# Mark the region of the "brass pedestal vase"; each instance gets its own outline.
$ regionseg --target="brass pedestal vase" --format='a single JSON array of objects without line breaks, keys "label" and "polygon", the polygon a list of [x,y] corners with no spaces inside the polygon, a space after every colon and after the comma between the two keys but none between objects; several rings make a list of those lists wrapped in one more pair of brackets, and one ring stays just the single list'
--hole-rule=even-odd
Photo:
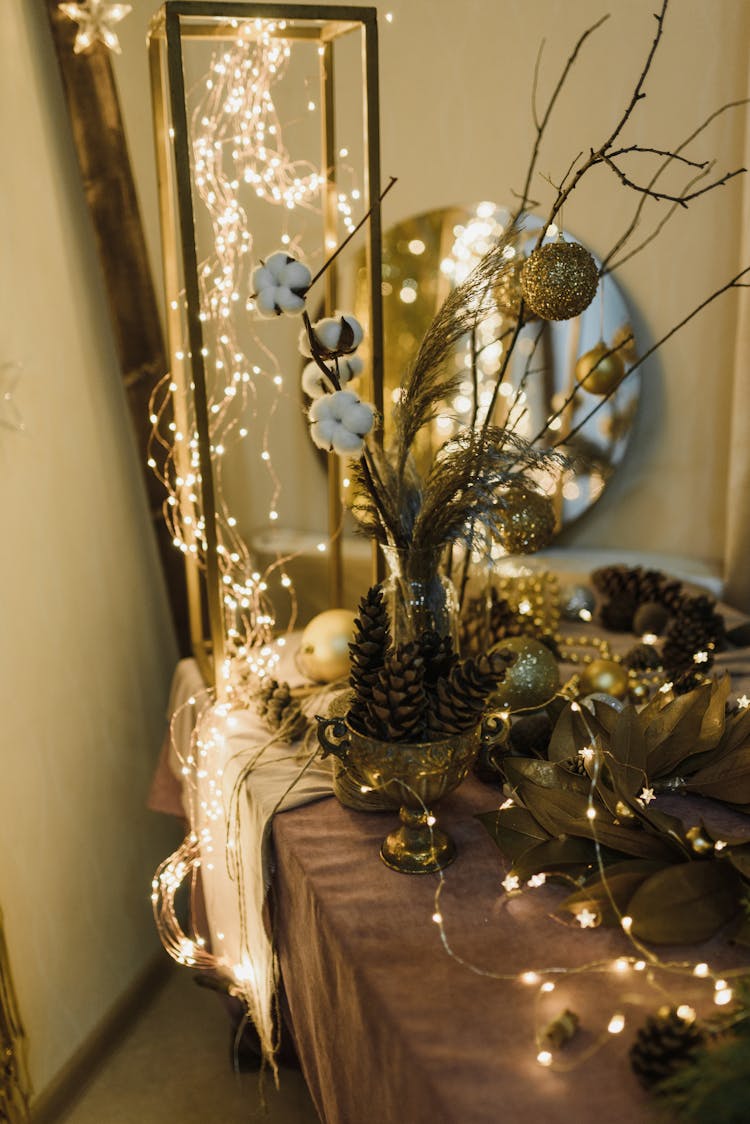
[{"label": "brass pedestal vase", "polygon": [[492,745],[505,734],[506,723],[493,714],[471,731],[431,742],[415,743],[381,741],[358,733],[342,718],[318,718],[318,736],[324,755],[333,754],[348,768],[355,770],[371,789],[399,801],[401,825],[387,836],[381,847],[381,858],[391,869],[410,874],[432,873],[447,867],[456,857],[455,843],[437,824],[432,808],[442,796],[454,790],[466,776],[483,744]]}]

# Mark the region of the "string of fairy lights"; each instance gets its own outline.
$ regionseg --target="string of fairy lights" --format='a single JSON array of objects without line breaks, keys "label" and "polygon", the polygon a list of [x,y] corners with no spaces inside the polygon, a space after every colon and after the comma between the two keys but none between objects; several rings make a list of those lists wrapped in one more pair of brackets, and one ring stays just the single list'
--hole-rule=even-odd
[{"label": "string of fairy lights", "polygon": [[[258,19],[242,22],[231,20],[232,41],[213,53],[207,72],[188,93],[194,193],[210,225],[210,254],[200,263],[198,277],[208,397],[211,460],[216,510],[217,551],[228,653],[222,673],[227,696],[241,695],[249,679],[270,674],[297,616],[297,596],[288,568],[295,554],[278,554],[268,566],[259,566],[230,506],[224,475],[229,453],[243,443],[256,450],[271,490],[266,521],[277,524],[282,487],[273,457],[274,418],[285,395],[296,401],[296,385],[289,391],[277,357],[256,328],[250,276],[258,254],[244,201],[251,197],[283,213],[281,246],[304,259],[301,236],[290,232],[290,221],[304,210],[321,217],[328,181],[310,162],[293,159],[285,143],[282,125],[274,100],[274,87],[282,81],[293,53],[285,21]],[[175,547],[204,569],[208,547],[202,500],[202,470],[194,405],[176,374],[190,370],[190,354],[184,342],[172,354],[173,370],[156,386],[151,399],[148,463],[167,491],[163,512]],[[344,234],[355,228],[355,209],[363,199],[345,147],[339,150],[336,210]],[[169,295],[171,311],[181,318],[181,339],[187,340],[185,293]],[[311,77],[304,113],[315,115],[320,109]],[[317,245],[308,255],[312,261],[324,248]],[[324,540],[316,548],[323,554],[329,547]]]}]

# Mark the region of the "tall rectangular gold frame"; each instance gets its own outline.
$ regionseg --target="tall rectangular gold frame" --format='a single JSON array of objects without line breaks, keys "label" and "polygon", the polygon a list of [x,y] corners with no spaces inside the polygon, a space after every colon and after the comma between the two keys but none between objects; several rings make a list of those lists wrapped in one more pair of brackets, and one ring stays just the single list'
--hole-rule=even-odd
[{"label": "tall rectangular gold frame", "polygon": [[[149,38],[149,57],[153,106],[167,326],[177,428],[186,429],[188,394],[193,398],[202,485],[202,511],[205,521],[206,553],[203,570],[194,554],[185,555],[192,649],[206,680],[220,686],[219,671],[226,653],[219,568],[217,559],[216,502],[210,435],[203,332],[201,316],[184,66],[183,42],[200,39],[230,40],[236,33],[236,23],[249,20],[290,21],[280,35],[289,40],[317,41],[320,47],[321,159],[325,170],[324,239],[336,241],[336,154],[334,128],[335,85],[333,44],[335,40],[358,29],[363,31],[365,204],[371,210],[367,241],[367,263],[370,285],[371,397],[382,416],[383,337],[381,286],[380,153],[377,27],[376,8],[364,7],[183,0],[166,0],[152,21]],[[328,484],[328,520],[331,543],[329,570],[329,601],[332,608],[341,604],[343,583],[341,520],[341,486],[338,457],[329,453]],[[190,359],[175,359],[183,343],[183,316],[168,299],[184,286]],[[331,315],[336,306],[336,271],[332,268],[325,273],[325,315]]]}]

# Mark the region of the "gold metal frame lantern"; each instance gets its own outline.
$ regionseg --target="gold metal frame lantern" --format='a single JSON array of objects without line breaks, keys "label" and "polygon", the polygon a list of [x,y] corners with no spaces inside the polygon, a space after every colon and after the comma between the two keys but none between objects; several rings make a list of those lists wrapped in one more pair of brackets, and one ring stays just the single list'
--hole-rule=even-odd
[{"label": "gold metal frame lantern", "polygon": [[[186,67],[185,46],[201,39],[219,45],[268,28],[267,34],[293,46],[299,42],[317,46],[317,89],[310,93],[311,105],[319,107],[320,129],[319,193],[324,257],[341,241],[338,229],[339,154],[335,134],[337,108],[348,105],[345,89],[337,90],[336,44],[358,34],[362,47],[355,59],[361,88],[356,91],[356,104],[362,106],[361,207],[371,212],[367,228],[367,268],[370,295],[367,331],[371,375],[368,395],[382,413],[382,356],[381,253],[377,29],[375,8],[268,3],[233,3],[167,0],[152,21],[149,41],[168,337],[171,369],[168,377],[173,406],[172,436],[173,468],[177,485],[169,500],[168,519],[200,523],[200,532],[189,545],[178,534],[174,541],[186,557],[192,647],[205,678],[219,689],[228,646],[226,602],[226,547],[222,546],[221,499],[217,485],[217,453],[207,388],[205,310],[201,305],[194,153],[191,148],[190,73]],[[329,601],[332,607],[342,604],[341,485],[338,457],[329,453],[328,479]],[[333,314],[337,301],[337,266],[324,272],[323,316]],[[263,643],[263,614],[252,625],[261,624],[249,643]]]}]

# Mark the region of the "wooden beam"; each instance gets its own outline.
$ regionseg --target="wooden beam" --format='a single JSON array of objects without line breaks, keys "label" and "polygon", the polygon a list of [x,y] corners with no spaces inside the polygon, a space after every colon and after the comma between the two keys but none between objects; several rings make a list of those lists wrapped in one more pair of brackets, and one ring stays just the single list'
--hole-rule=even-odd
[{"label": "wooden beam", "polygon": [[166,351],[109,49],[97,42],[77,56],[73,49],[78,26],[59,9],[59,0],[42,0],[47,10],[65,94],[87,205],[91,216],[109,304],[115,342],[171,608],[181,654],[190,655],[184,564],[181,556],[172,543],[161,511],[166,492],[146,464],[149,431],[149,398],[154,386],[169,368]]}]

